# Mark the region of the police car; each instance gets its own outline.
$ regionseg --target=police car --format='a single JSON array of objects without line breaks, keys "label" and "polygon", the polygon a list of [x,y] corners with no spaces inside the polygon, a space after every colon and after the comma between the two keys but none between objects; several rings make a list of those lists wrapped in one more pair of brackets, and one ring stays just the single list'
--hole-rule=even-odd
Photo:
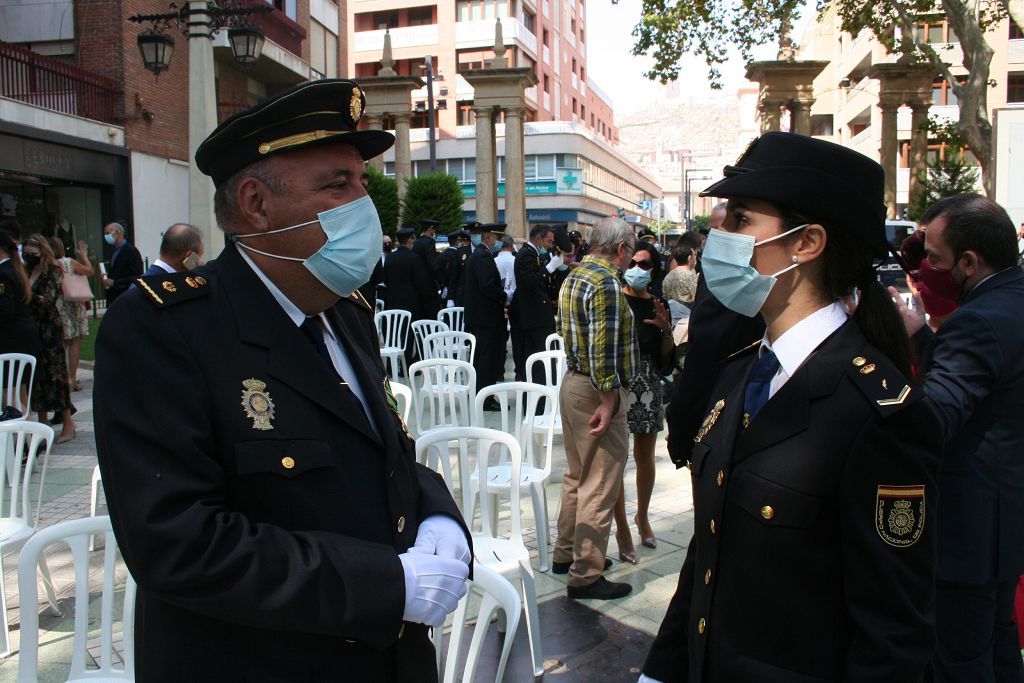
[{"label": "police car", "polygon": [[[906,275],[896,259],[891,254],[878,268],[878,280],[884,287],[893,286],[902,291],[908,291],[906,280]],[[885,227],[887,240],[897,252],[905,239],[917,229],[917,225],[914,221],[892,220],[886,220]]]}]

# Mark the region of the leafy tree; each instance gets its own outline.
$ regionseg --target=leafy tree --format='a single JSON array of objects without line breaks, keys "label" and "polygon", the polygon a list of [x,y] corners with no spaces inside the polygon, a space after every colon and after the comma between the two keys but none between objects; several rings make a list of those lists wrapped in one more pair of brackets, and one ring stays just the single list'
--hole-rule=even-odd
[{"label": "leafy tree", "polygon": [[665,232],[666,232],[680,228],[679,223],[668,220],[660,219],[652,222],[649,227],[655,234],[660,235]]},{"label": "leafy tree", "polygon": [[692,231],[706,230],[709,228],[710,216],[705,214],[692,217],[691,224],[688,229]]},{"label": "leafy tree", "polygon": [[406,190],[402,203],[402,224],[418,228],[420,220],[429,219],[440,221],[438,233],[446,233],[458,228],[464,223],[463,212],[463,204],[464,198],[461,187],[455,177],[442,172],[424,174],[407,180]]},{"label": "leafy tree", "polygon": [[400,207],[397,181],[384,175],[381,171],[371,166],[367,167],[369,178],[367,191],[379,215],[384,234],[393,236],[397,229]]},{"label": "leafy tree", "polygon": [[979,176],[977,167],[969,163],[963,137],[955,124],[950,122],[940,123],[932,119],[928,122],[926,127],[930,138],[945,143],[944,155],[929,163],[923,181],[923,190],[908,208],[908,219],[916,221],[930,205],[943,198],[966,192],[977,192]]},{"label": "leafy tree", "polygon": [[[865,29],[893,53],[910,55],[931,63],[949,84],[959,103],[959,125],[962,136],[977,158],[982,169],[985,191],[992,194],[992,133],[987,108],[987,91],[991,84],[990,71],[993,50],[986,40],[986,31],[1008,16],[1024,27],[1024,2],[1020,0],[915,0],[817,0],[818,12],[835,9],[843,30],[855,36]],[[721,87],[719,66],[726,61],[729,48],[736,46],[745,60],[750,61],[754,47],[778,38],[780,59],[792,58],[791,26],[798,13],[799,3],[794,0],[741,0],[737,2],[722,2],[714,0],[643,0],[640,23],[633,30],[635,55],[651,54],[655,65],[644,75],[653,80],[665,82],[678,78],[680,58],[686,53],[705,57],[713,87]],[[923,17],[944,16],[956,35],[963,53],[962,65],[969,73],[962,82],[954,76],[948,63],[949,53],[939,45],[931,45],[915,29],[915,23]]]}]

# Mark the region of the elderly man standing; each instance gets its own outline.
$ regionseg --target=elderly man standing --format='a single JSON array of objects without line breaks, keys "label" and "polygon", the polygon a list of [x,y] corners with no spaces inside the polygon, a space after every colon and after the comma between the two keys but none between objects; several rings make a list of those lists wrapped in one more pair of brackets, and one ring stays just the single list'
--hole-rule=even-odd
[{"label": "elderly man standing", "polygon": [[560,331],[565,342],[568,370],[560,389],[560,404],[568,469],[563,479],[563,493],[553,565],[554,573],[569,573],[567,593],[570,598],[617,599],[630,593],[632,585],[608,581],[602,574],[610,565],[606,555],[614,504],[618,496],[628,452],[627,385],[634,374],[638,353],[633,317],[621,289],[620,274],[625,270],[636,247],[632,229],[622,220],[612,217],[599,220],[591,231],[589,255],[570,274],[560,290]]},{"label": "elderly man standing", "polygon": [[326,78],[298,85],[226,120],[197,148],[196,165],[214,181],[216,219],[229,238],[218,259],[197,270],[144,277],[106,314],[97,343],[95,407],[98,456],[115,534],[125,562],[139,586],[136,613],[136,678],[141,681],[353,681],[435,683],[437,672],[428,626],[439,627],[464,593],[471,555],[465,526],[443,479],[415,462],[415,453],[380,360],[370,306],[355,293],[378,261],[383,231],[367,191],[366,161],[392,147],[393,136],[381,130],[357,130],[365,99],[356,82]]},{"label": "elderly man standing", "polygon": [[203,263],[204,248],[202,234],[198,229],[188,223],[176,223],[169,228],[162,237],[160,247],[159,258],[151,264],[144,274],[145,276],[177,272],[194,269]]},{"label": "elderly man standing", "polygon": [[113,250],[109,265],[103,278],[102,283],[106,289],[106,300],[108,307],[123,293],[131,286],[134,280],[143,274],[143,261],[138,249],[128,241],[125,235],[125,228],[119,223],[113,222],[104,226],[104,240]]}]

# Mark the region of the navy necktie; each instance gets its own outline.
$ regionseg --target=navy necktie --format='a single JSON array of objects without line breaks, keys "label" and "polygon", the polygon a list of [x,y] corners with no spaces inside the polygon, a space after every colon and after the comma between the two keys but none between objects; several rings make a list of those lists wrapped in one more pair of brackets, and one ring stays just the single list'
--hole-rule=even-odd
[{"label": "navy necktie", "polygon": [[304,322],[300,325],[300,329],[305,335],[316,350],[322,360],[330,370],[338,381],[344,383],[337,370],[330,356],[328,349],[324,340],[323,330],[317,317],[307,317]]},{"label": "navy necktie", "polygon": [[767,347],[755,363],[749,377],[744,398],[744,428],[748,425],[769,399],[771,381],[780,368],[780,364],[774,352]]}]

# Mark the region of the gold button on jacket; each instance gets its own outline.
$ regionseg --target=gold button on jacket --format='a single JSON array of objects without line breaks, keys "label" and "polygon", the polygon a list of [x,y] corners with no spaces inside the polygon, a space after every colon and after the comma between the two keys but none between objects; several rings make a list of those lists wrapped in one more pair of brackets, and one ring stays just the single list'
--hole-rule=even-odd
[{"label": "gold button on jacket", "polygon": [[281,461],[281,465],[286,469],[290,469],[294,468],[295,464],[294,459],[286,455]]}]

